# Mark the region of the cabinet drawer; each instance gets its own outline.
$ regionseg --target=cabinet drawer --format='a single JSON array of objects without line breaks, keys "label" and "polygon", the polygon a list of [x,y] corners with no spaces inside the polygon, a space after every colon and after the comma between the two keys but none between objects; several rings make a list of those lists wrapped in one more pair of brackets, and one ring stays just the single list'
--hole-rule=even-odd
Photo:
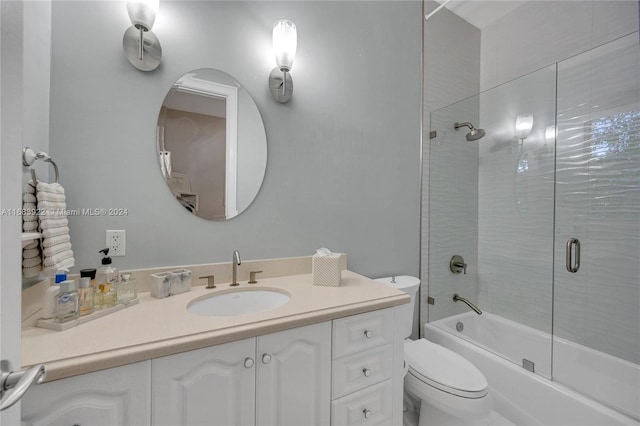
[{"label": "cabinet drawer", "polygon": [[377,384],[339,399],[332,402],[332,426],[353,425],[388,425],[392,424],[392,382],[389,380],[382,383]]},{"label": "cabinet drawer", "polygon": [[392,344],[343,357],[333,361],[333,382],[332,391],[333,399],[339,398],[345,395],[356,391],[371,385],[385,381],[392,377],[392,367],[393,355]]},{"label": "cabinet drawer", "polygon": [[395,326],[394,321],[393,309],[386,309],[362,314],[336,320],[333,321],[333,359],[346,355],[348,355],[368,349],[392,343]]}]

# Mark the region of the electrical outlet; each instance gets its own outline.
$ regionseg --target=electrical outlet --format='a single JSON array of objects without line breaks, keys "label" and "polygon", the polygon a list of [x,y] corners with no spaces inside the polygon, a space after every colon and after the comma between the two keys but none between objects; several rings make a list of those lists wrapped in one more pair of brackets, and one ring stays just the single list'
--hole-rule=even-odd
[{"label": "electrical outlet", "polygon": [[114,257],[125,256],[126,252],[126,230],[106,230],[106,245],[109,249],[109,256]]}]

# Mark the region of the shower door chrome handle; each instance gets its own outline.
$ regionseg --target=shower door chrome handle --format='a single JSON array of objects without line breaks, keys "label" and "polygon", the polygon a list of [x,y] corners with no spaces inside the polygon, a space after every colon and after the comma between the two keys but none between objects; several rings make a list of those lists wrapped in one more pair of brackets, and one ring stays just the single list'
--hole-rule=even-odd
[{"label": "shower door chrome handle", "polygon": [[574,273],[578,272],[580,265],[580,241],[575,238],[571,238],[567,241],[566,248],[566,267],[569,272]]}]

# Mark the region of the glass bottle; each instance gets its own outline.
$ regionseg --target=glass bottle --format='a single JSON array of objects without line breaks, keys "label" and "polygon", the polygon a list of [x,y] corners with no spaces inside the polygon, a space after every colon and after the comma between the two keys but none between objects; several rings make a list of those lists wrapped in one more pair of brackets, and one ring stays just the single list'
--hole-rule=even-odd
[{"label": "glass bottle", "polygon": [[121,276],[121,280],[117,284],[116,288],[117,302],[118,304],[125,303],[129,302],[137,297],[137,282],[134,277],[133,279],[130,273],[124,273]]},{"label": "glass bottle", "polygon": [[78,294],[75,289],[75,281],[71,280],[67,280],[60,283],[60,290],[56,300],[56,321],[62,323],[77,319],[78,317]]},{"label": "glass bottle", "polygon": [[88,277],[84,277],[80,279],[78,296],[79,300],[79,315],[82,316],[90,314],[94,312],[94,293],[93,288],[91,285],[91,279]]}]

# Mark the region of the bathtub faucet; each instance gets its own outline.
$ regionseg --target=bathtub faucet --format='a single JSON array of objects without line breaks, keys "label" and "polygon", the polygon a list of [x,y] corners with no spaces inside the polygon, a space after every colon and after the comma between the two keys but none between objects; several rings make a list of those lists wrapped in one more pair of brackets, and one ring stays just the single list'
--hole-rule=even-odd
[{"label": "bathtub faucet", "polygon": [[453,297],[453,301],[455,302],[460,301],[464,303],[468,306],[479,315],[482,315],[482,311],[466,298],[460,296],[456,293]]}]

